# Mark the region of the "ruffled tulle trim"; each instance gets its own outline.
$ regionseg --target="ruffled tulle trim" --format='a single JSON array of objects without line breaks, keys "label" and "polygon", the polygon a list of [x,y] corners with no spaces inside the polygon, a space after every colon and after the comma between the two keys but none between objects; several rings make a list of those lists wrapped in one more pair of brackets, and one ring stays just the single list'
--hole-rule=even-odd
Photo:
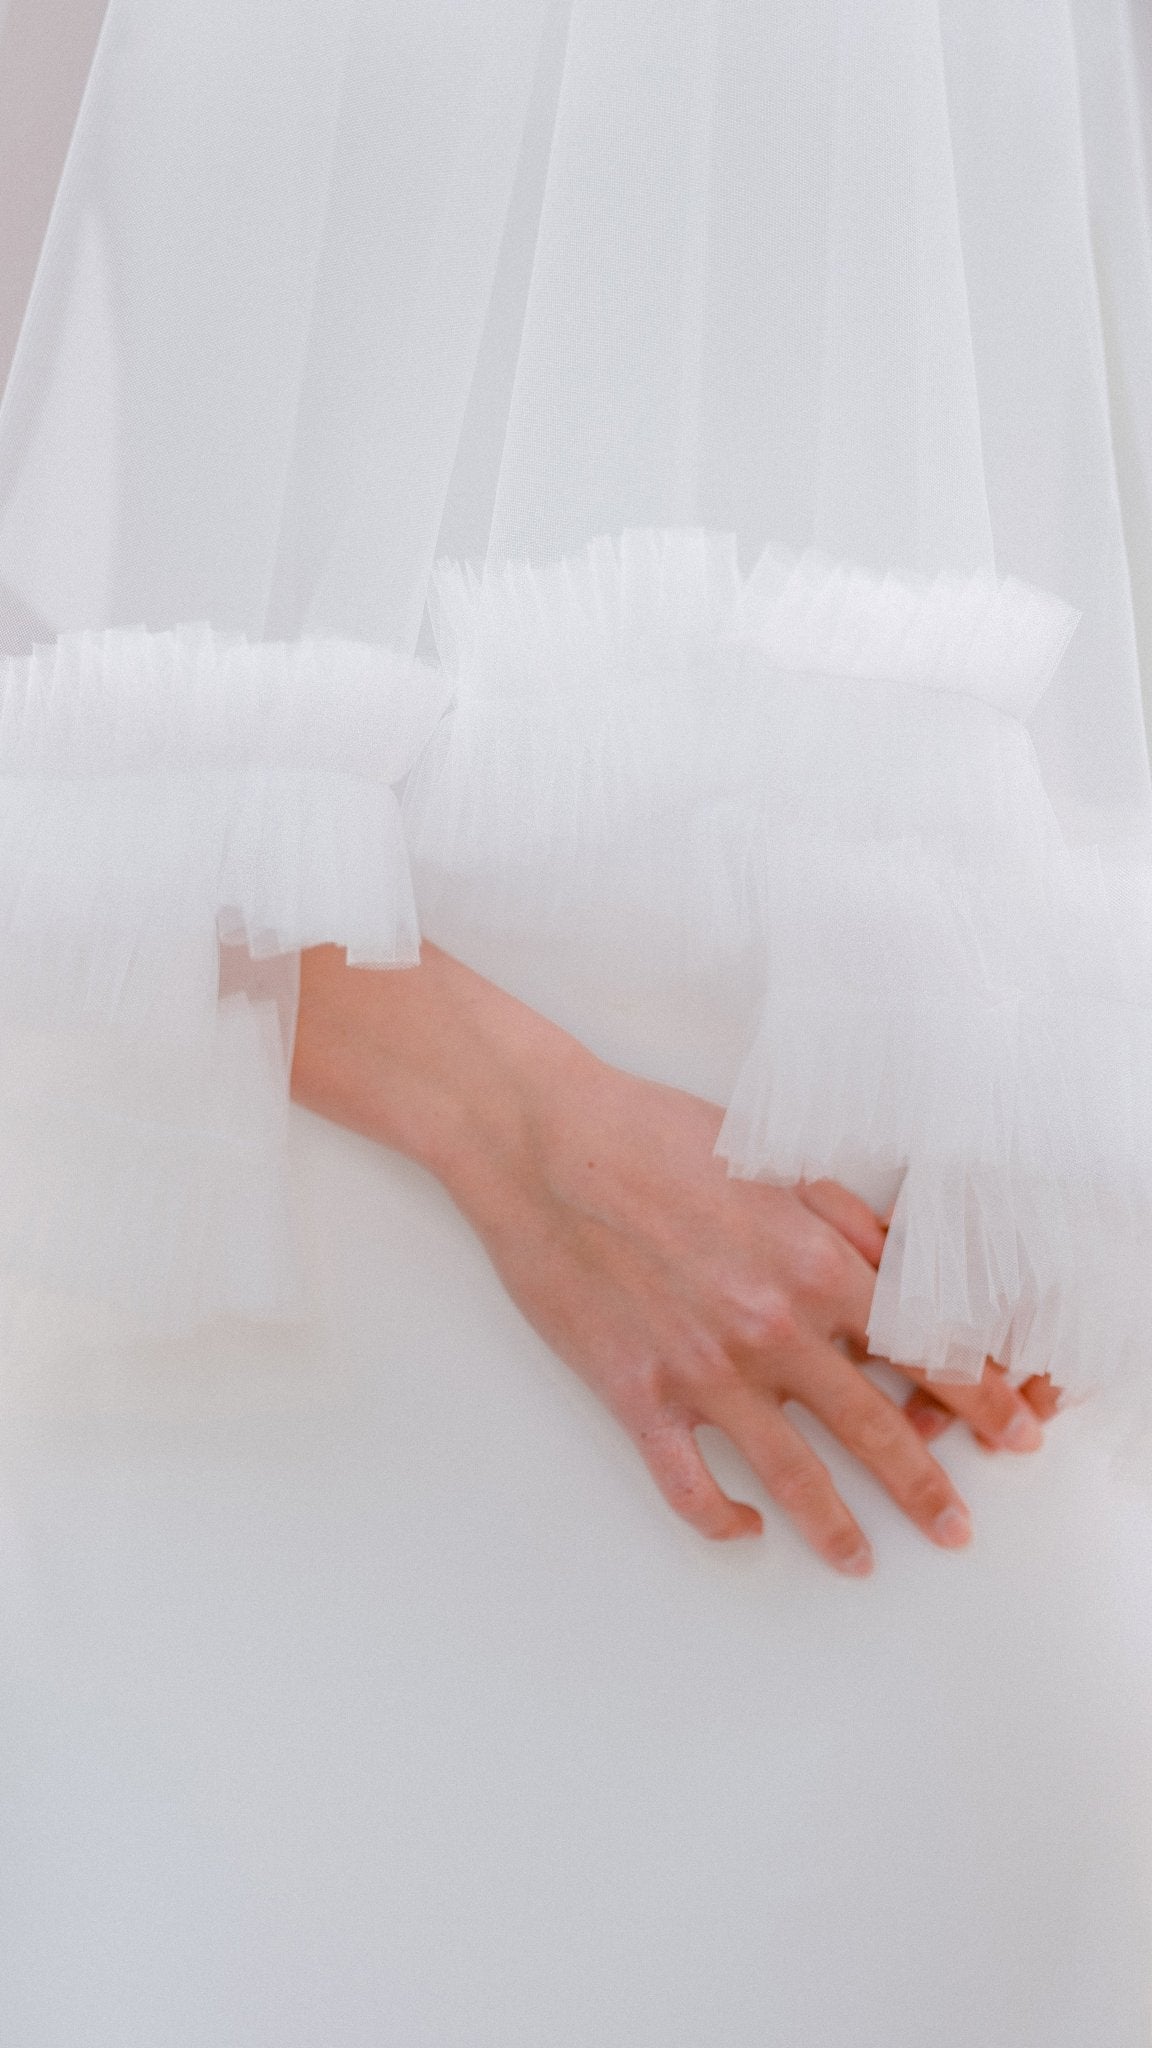
[{"label": "ruffled tulle trim", "polygon": [[[266,645],[192,626],[168,633],[74,634],[0,670],[0,1269],[54,1290],[122,1304],[151,1327],[176,1330],[218,1313],[285,1314],[297,1300],[282,1164],[292,998],[292,974],[254,975],[247,963],[323,942],[343,943],[356,960],[389,965],[418,957],[419,934],[395,789],[444,710],[445,684],[436,673],[377,648],[333,640]],[[221,995],[221,941],[232,986]]]},{"label": "ruffled tulle trim", "polygon": [[569,692],[645,696],[654,672],[663,682],[660,709],[680,677],[690,679],[722,649],[754,648],[777,672],[870,680],[964,693],[1019,717],[1029,716],[1058,666],[1079,617],[1070,606],[1015,579],[979,574],[907,581],[828,560],[813,550],[796,556],[768,547],[745,579],[740,573],[734,537],[705,532],[640,530],[594,541],[582,554],[542,567],[517,562],[483,574],[452,562],[440,565],[433,589],[433,617],[441,653],[462,697],[528,697],[538,706]]},{"label": "ruffled tulle trim", "polygon": [[0,693],[0,1264],[36,1284],[121,1301],[168,1329],[226,1311],[265,1317],[292,1307],[295,1284],[281,1173],[289,1046],[282,1017],[245,973],[221,995],[220,940],[245,961],[331,940],[365,963],[415,959],[419,929],[478,962],[507,939],[640,1013],[708,1000],[748,1026],[744,1055],[732,1061],[720,1147],[736,1172],[783,1181],[831,1174],[893,1214],[869,1332],[879,1355],[970,1377],[991,1352],[1020,1377],[1046,1370],[1073,1395],[1107,1383],[1128,1404],[1148,1402],[1152,1272],[1152,870],[1117,831],[1104,849],[1070,841],[1051,805],[1027,726],[1076,620],[1056,598],[986,577],[901,580],[769,551],[745,578],[728,539],[645,532],[549,567],[439,574],[433,608],[448,678],[375,650],[333,641],[259,647],[203,629],[73,636],[3,669]]},{"label": "ruffled tulle trim", "polygon": [[731,542],[709,535],[640,533],[540,571],[521,565],[481,577],[450,567],[437,580],[436,621],[458,699],[411,782],[405,808],[424,928],[465,951],[491,930],[581,956],[606,987],[759,986],[761,1017],[733,1090],[719,1145],[736,1173],[784,1182],[832,1175],[893,1214],[869,1332],[877,1354],[969,1379],[994,1355],[1019,1379],[1045,1370],[1073,1396],[1107,1382],[1128,1401],[1152,1390],[1152,877],[1139,856],[1070,844],[1055,815],[1025,721],[1058,665],[1077,616],[1054,597],[987,576],[906,582],[770,550],[743,580]]}]

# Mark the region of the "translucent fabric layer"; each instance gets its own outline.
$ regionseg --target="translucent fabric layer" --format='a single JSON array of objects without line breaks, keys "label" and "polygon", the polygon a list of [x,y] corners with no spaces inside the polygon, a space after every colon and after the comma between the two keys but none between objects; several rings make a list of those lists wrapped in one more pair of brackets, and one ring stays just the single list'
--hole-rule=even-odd
[{"label": "translucent fabric layer", "polygon": [[973,1379],[993,1354],[1021,1378],[1049,1369],[1068,1393],[1143,1376],[1152,1269],[1143,1254],[1152,1204],[1152,896],[1143,866],[1073,846],[1060,830],[1025,722],[1050,685],[1077,620],[1064,605],[1009,579],[937,577],[913,584],[767,551],[744,579],[730,537],[635,533],[550,569],[509,568],[480,580],[446,570],[436,592],[441,641],[456,679],[456,708],[423,755],[405,798],[422,918],[432,935],[468,954],[486,931],[507,934],[524,955],[543,943],[586,961],[616,999],[699,1003],[710,988],[758,989],[763,1011],[719,1140],[735,1171],[783,1182],[833,1176],[893,1215],[868,1334],[878,1355]]},{"label": "translucent fabric layer", "polygon": [[[326,939],[370,965],[415,957],[414,899],[432,936],[482,952],[484,928],[582,951],[611,988],[715,989],[756,1006],[721,1141],[735,1171],[783,1179],[829,1172],[894,1212],[871,1331],[885,1356],[970,1375],[990,1350],[1018,1375],[1050,1368],[1072,1393],[1120,1380],[1142,1399],[1152,1226],[1152,802],[1140,702],[1140,650],[1152,648],[1152,261],[1141,41],[1123,0],[766,0],[434,0],[414,11],[366,0],[112,0],[0,419],[0,944],[4,1038],[0,1255],[10,1272],[178,1325],[216,1312],[295,1313],[277,1160],[291,1036],[291,954]],[[475,564],[431,578],[438,553]]]},{"label": "translucent fabric layer", "polygon": [[[284,1314],[295,1302],[281,1160],[289,1046],[280,1027],[284,956],[306,945],[337,941],[362,963],[393,965],[418,958],[419,936],[394,787],[404,776],[443,709],[444,683],[418,665],[351,642],[316,641],[255,645],[200,630],[67,635],[0,675],[0,1119],[5,1165],[0,1203],[0,1261],[28,1282],[110,1302],[161,1329],[177,1329],[213,1313]],[[252,973],[260,959],[276,960],[279,974]]]}]

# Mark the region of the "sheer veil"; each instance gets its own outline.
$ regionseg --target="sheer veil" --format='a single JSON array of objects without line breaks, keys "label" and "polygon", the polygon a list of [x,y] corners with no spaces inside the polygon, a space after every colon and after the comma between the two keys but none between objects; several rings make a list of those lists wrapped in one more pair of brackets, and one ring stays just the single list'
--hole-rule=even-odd
[{"label": "sheer veil", "polygon": [[299,946],[330,939],[366,963],[414,959],[420,928],[485,965],[484,935],[581,956],[588,972],[671,1002],[689,985],[729,988],[748,1029],[721,1143],[735,1170],[783,1179],[830,1171],[894,1213],[870,1334],[882,1354],[969,1375],[985,1356],[1152,1407],[1152,806],[1139,677],[1152,672],[1152,193],[1146,24],[1124,0],[494,0],[111,0],[0,415],[0,1024],[0,1265],[23,1286],[128,1310],[158,1328],[299,1312],[278,1170],[284,1111],[291,966]]}]

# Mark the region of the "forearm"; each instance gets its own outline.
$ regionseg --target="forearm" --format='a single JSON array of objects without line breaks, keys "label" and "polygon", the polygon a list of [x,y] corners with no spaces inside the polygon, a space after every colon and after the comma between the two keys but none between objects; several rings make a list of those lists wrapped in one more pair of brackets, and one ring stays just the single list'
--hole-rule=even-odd
[{"label": "forearm", "polygon": [[[418,1161],[438,1177],[478,1232],[512,1298],[558,1356],[580,1373],[629,1430],[672,1504],[707,1534],[730,1537],[760,1526],[758,1513],[725,1497],[701,1459],[691,1431],[704,1420],[726,1429],[823,1555],[849,1572],[868,1568],[868,1546],[825,1471],[784,1416],[781,1403],[800,1399],[836,1431],[937,1543],[965,1541],[968,1521],[955,1491],[901,1412],[854,1368],[840,1346],[847,1335],[862,1352],[882,1232],[865,1205],[828,1183],[795,1192],[731,1180],[715,1152],[719,1107],[608,1067],[561,1029],[432,945],[413,970],[351,969],[334,946],[304,953],[292,1093],[310,1108]],[[1019,1395],[997,1383],[947,1392],[987,1442],[1007,1442],[1024,1408]]]},{"label": "forearm", "polygon": [[467,1207],[481,1205],[507,1177],[515,1160],[534,1151],[548,1097],[593,1057],[569,1035],[450,956],[425,942],[418,967],[377,971],[349,966],[337,947],[312,948],[302,955],[299,1016],[292,1079],[294,1099],[316,1112],[401,1152],[429,1168]]}]

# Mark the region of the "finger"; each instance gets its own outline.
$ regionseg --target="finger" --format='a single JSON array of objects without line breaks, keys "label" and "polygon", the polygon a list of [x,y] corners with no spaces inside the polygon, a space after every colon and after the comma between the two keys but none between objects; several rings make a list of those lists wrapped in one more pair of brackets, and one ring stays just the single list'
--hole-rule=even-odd
[{"label": "finger", "polygon": [[945,1548],[961,1548],[970,1538],[971,1526],[967,1508],[942,1467],[933,1458],[900,1407],[832,1347],[803,1354],[792,1369],[791,1390],[876,1477],[911,1520],[936,1544]]},{"label": "finger", "polygon": [[915,1385],[968,1424],[979,1442],[991,1449],[1006,1449],[1021,1453],[1036,1451],[1043,1446],[1044,1434],[1035,1412],[1019,1390],[1012,1387],[1003,1369],[989,1361],[979,1384],[952,1383],[930,1378],[913,1368],[902,1368]]},{"label": "finger", "polygon": [[924,1442],[935,1441],[948,1430],[956,1419],[955,1415],[931,1394],[921,1387],[913,1387],[903,1406],[903,1412]]},{"label": "finger", "polygon": [[[821,1336],[845,1339],[860,1357],[867,1355],[867,1329],[876,1281],[875,1268],[840,1230],[817,1214],[809,1203],[800,1205],[809,1211],[808,1218],[796,1218],[797,1227],[791,1247],[790,1286],[804,1310],[804,1322]],[[754,1335],[748,1347],[752,1353],[777,1349],[774,1341],[763,1342]]]},{"label": "finger", "polygon": [[885,1243],[885,1226],[865,1203],[835,1181],[825,1179],[798,1183],[796,1193],[808,1208],[839,1232],[875,1270],[879,1266]]},{"label": "finger", "polygon": [[874,1557],[866,1536],[838,1494],[828,1470],[773,1399],[755,1395],[748,1389],[732,1392],[714,1417],[753,1467],[770,1496],[787,1515],[810,1547],[837,1571],[856,1578],[869,1575]]},{"label": "finger", "polygon": [[1021,1385],[1020,1392],[1041,1421],[1047,1422],[1055,1417],[1059,1410],[1062,1399],[1062,1390],[1053,1383],[1049,1374],[1033,1376]]},{"label": "finger", "polygon": [[823,1336],[847,1340],[854,1350],[866,1355],[867,1331],[875,1285],[875,1270],[836,1229],[815,1217],[805,1228],[805,1238],[793,1250],[792,1281],[798,1300],[802,1302],[808,1326]]},{"label": "finger", "polygon": [[761,1514],[750,1505],[733,1501],[724,1493],[705,1462],[687,1421],[663,1424],[638,1432],[636,1441],[649,1470],[666,1501],[678,1515],[711,1540],[724,1541],[760,1533],[763,1526]]}]

